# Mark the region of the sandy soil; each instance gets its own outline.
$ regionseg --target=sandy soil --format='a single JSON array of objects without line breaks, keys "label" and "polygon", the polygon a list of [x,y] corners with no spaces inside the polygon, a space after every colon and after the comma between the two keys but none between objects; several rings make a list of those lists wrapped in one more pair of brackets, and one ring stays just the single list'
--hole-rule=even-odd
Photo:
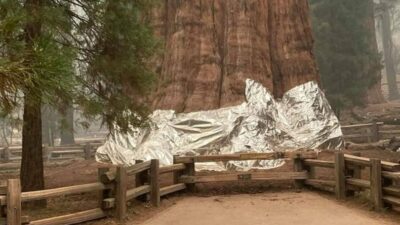
[{"label": "sandy soil", "polygon": [[307,191],[307,192],[296,193],[292,192],[269,193],[250,195],[217,196],[211,197],[187,197],[182,199],[172,206],[139,225],[185,225],[189,224],[194,225],[219,225],[223,224],[236,225],[250,224],[253,225],[263,225],[267,224],[280,225],[287,225],[291,224],[302,225],[377,225],[393,225],[398,224],[393,220],[383,215],[347,206],[346,204],[334,201],[316,193],[312,193]]}]

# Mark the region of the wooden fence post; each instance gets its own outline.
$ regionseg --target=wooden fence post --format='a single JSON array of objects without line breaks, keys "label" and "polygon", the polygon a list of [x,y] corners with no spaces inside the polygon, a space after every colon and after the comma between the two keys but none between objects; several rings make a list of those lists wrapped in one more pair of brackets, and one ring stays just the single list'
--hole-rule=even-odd
[{"label": "wooden fence post", "polygon": [[345,167],[345,163],[344,154],[341,152],[336,152],[335,155],[335,192],[337,199],[345,199],[346,195],[346,186]]},{"label": "wooden fence post", "polygon": [[375,211],[380,211],[383,209],[382,190],[382,178],[381,161],[378,159],[370,159],[371,164],[370,181],[371,189],[370,187],[371,195],[371,202],[373,203]]},{"label": "wooden fence post", "polygon": [[[297,154],[295,158],[293,159],[294,167],[294,172],[302,172],[304,170],[303,161],[300,154]],[[304,180],[295,180],[295,188],[302,188],[304,185]]]},{"label": "wooden fence post", "polygon": [[151,184],[150,190],[151,188],[150,195],[150,199],[153,206],[158,207],[160,204],[160,194],[159,175],[159,160],[157,159],[153,159],[151,160],[150,171],[150,186]]},{"label": "wooden fence post", "polygon": [[86,143],[86,145],[84,147],[84,152],[85,160],[90,160],[92,155],[92,145],[91,147],[90,143]]},{"label": "wooden fence post", "polygon": [[117,219],[121,221],[125,219],[126,215],[127,207],[127,201],[126,197],[127,191],[127,172],[125,167],[119,166],[118,168],[117,166],[116,181],[116,215]]},{"label": "wooden fence post", "polygon": [[[189,176],[195,176],[195,163],[193,158],[192,158],[190,163],[185,163],[185,167],[186,167],[183,173],[184,175]],[[195,191],[195,183],[188,183],[186,185],[188,191],[193,192]]]},{"label": "wooden fence post", "polygon": [[10,179],[8,180],[7,191],[7,225],[20,225],[21,223],[21,187],[20,180],[18,179]]}]

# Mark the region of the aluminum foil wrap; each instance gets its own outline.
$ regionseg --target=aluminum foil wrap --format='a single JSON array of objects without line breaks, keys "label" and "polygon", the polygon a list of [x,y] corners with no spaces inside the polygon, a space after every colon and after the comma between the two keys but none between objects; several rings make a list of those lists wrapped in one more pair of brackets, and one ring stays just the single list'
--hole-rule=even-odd
[{"label": "aluminum foil wrap", "polygon": [[[339,150],[343,148],[344,143],[339,122],[323,93],[315,82],[309,82],[291,89],[280,100],[276,100],[268,90],[260,84],[252,80],[246,80],[246,101],[240,105],[215,110],[186,113],[176,113],[171,110],[156,110],[150,117],[150,127],[136,130],[129,134],[122,134],[116,133],[109,137],[105,144],[97,150],[96,159],[101,162],[110,162],[114,164],[133,165],[137,159],[143,160],[159,159],[161,165],[171,165],[173,160],[173,155],[207,155],[252,152],[291,151],[301,149],[334,149]],[[225,163],[206,163],[197,165],[199,169],[220,170],[228,169],[245,170],[256,168],[274,168],[284,164],[282,160],[271,160],[253,161],[237,161]]]}]

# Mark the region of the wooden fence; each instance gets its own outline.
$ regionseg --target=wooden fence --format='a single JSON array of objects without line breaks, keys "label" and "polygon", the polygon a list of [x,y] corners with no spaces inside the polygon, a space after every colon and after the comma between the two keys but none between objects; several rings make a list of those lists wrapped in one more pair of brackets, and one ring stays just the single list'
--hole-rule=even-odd
[{"label": "wooden fence", "polygon": [[[370,200],[376,210],[381,210],[385,204],[400,205],[400,188],[393,185],[393,180],[400,179],[400,164],[388,162],[351,155],[346,155],[340,152],[336,153],[334,161],[317,160],[317,154],[313,151],[296,151],[294,152],[254,153],[202,156],[174,157],[174,164],[166,167],[159,167],[159,160],[139,161],[132,167],[117,167],[115,171],[108,168],[99,168],[98,173],[98,182],[87,184],[30,192],[21,192],[19,179],[8,180],[7,190],[0,197],[0,204],[5,214],[6,225],[29,224],[33,225],[58,224],[74,224],[112,216],[122,220],[127,216],[127,203],[135,198],[148,199],[155,207],[159,206],[161,197],[176,192],[183,190],[193,191],[197,183],[236,181],[240,182],[253,181],[288,180],[294,180],[296,186],[301,187],[305,185],[336,193],[337,199],[343,199],[355,192],[370,189]],[[61,196],[95,191],[100,194],[98,207],[93,209],[66,215],[33,221],[26,217],[21,216],[21,203]],[[250,160],[270,160],[277,159],[293,160],[293,171],[283,172],[266,171],[230,172],[197,174],[195,168],[195,164],[203,162],[220,162]],[[323,180],[315,178],[315,171],[320,167],[332,169],[332,180]],[[160,174],[172,173],[173,180],[172,185],[160,187]],[[360,173],[364,169],[370,169],[370,175],[369,180],[363,180]],[[135,180],[135,184],[131,187],[129,180]]]},{"label": "wooden fence", "polygon": [[[334,161],[326,161],[311,159],[304,160],[304,165],[309,174],[309,179],[306,180],[305,184],[315,188],[336,193],[335,194],[338,199],[342,199],[357,192],[369,190],[369,198],[371,203],[378,212],[383,209],[384,204],[387,204],[395,206],[400,206],[400,187],[394,185],[394,181],[400,179],[400,164],[390,162],[382,161],[378,159],[371,159],[354,155],[349,155],[338,152],[335,155]],[[328,180],[316,179],[315,176],[316,168],[322,168],[331,168],[335,178],[334,180]],[[364,170],[368,170],[369,176],[363,179],[360,173]]]},{"label": "wooden fence", "polygon": [[[58,160],[66,160],[78,158],[90,159],[93,158],[95,152],[98,147],[104,143],[98,142],[93,143],[89,143],[72,145],[58,146],[43,146],[43,156],[45,161]],[[21,160],[22,152],[22,146],[11,146],[7,147],[0,148],[0,160],[4,163],[13,162],[17,162]]]},{"label": "wooden fence", "polygon": [[[21,187],[19,179],[9,179],[4,195],[0,195],[0,205],[4,209],[6,224],[11,225],[23,224],[38,225],[74,224],[103,218],[112,215],[121,220],[126,217],[127,202],[139,197],[148,195],[151,202],[154,206],[159,206],[161,197],[187,188],[184,183],[180,183],[175,178],[172,186],[160,187],[159,182],[159,175],[169,173],[178,173],[186,169],[184,164],[176,164],[164,167],[159,167],[159,160],[150,160],[152,161],[141,162],[131,167],[117,167],[116,171],[112,171],[108,168],[98,168],[98,182],[87,184],[37,191],[27,192],[21,192]],[[26,202],[51,198],[61,196],[84,193],[89,192],[100,192],[99,204],[97,208],[66,215],[39,220],[34,221],[30,221],[29,217],[23,217],[21,203]],[[129,189],[128,181],[135,176],[135,187]]]},{"label": "wooden fence", "polygon": [[376,122],[374,123],[358,124],[341,126],[344,137],[346,140],[361,143],[366,143],[376,142],[380,140],[385,140],[390,139],[393,137],[400,137],[400,125],[387,125],[382,122]]},{"label": "wooden fence", "polygon": [[377,123],[373,123],[361,124],[351,125],[341,126],[342,130],[345,140],[353,141],[358,142],[376,142],[380,140],[381,138],[380,127],[384,124],[381,122]]},{"label": "wooden fence", "polygon": [[[253,153],[239,154],[207,156],[179,157],[174,158],[175,163],[183,163],[186,168],[183,174],[181,174],[179,181],[187,184],[188,190],[193,189],[196,183],[235,181],[249,181],[253,180],[257,181],[276,180],[296,180],[300,184],[302,180],[306,180],[308,177],[307,171],[303,169],[300,163],[301,160],[318,157],[314,151],[297,152],[287,152],[265,153]],[[270,160],[273,159],[293,159],[295,163],[294,171],[286,172],[257,171],[251,172],[231,172],[206,175],[197,175],[195,171],[195,163],[202,162],[223,162],[232,161],[255,160]]]}]

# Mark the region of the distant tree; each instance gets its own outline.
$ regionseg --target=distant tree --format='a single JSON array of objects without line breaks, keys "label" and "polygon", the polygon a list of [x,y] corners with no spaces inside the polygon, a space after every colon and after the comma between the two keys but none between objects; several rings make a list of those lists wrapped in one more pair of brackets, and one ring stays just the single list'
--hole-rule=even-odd
[{"label": "distant tree", "polygon": [[43,118],[46,118],[42,120],[42,144],[50,146],[54,146],[54,144],[57,132],[57,126],[58,114],[57,112],[52,105],[51,105],[45,104],[47,105],[42,105],[41,113]]},{"label": "distant tree", "polygon": [[[68,0],[2,0],[0,6],[0,111],[8,113],[21,103],[24,109],[23,122],[23,147],[21,171],[22,191],[36,190],[44,188],[42,153],[42,121],[41,106],[47,104],[59,109],[66,103],[79,105],[87,117],[101,115],[106,124],[113,128],[114,123],[127,130],[131,125],[138,126],[145,122],[147,110],[142,100],[153,81],[147,62],[156,49],[157,44],[145,19],[146,10],[153,2],[146,0],[130,1],[126,0],[116,1],[112,0],[96,1]],[[134,94],[126,95],[128,89]]]},{"label": "distant tree", "polygon": [[333,0],[311,0],[313,23],[313,28],[315,36],[315,51],[318,65],[320,70],[323,86],[326,91],[327,96],[334,108],[338,111],[348,106],[361,105],[365,103],[368,90],[376,84],[381,78],[381,57],[377,50],[374,26],[370,26],[374,17],[372,0]]},{"label": "distant tree", "polygon": [[379,12],[379,22],[380,20],[382,38],[382,42],[384,57],[384,65],[385,63],[387,81],[389,93],[389,99],[392,100],[400,98],[400,95],[397,84],[397,75],[395,57],[396,50],[393,41],[393,33],[392,33],[394,26],[393,27],[394,17],[393,10],[394,8],[393,1],[387,0],[383,0],[377,5],[377,9]]},{"label": "distant tree", "polygon": [[73,104],[70,100],[70,102],[65,102],[65,103],[61,105],[60,110],[61,117],[60,122],[60,145],[66,145],[75,144],[74,129],[74,109]]},{"label": "distant tree", "polygon": [[[399,37],[400,27],[400,4],[397,4],[393,6],[391,11],[392,19],[391,17],[392,24],[392,28],[391,30],[393,35],[397,35],[397,39]],[[400,43],[398,43],[395,41],[393,41],[392,44],[392,48],[394,61],[396,65],[396,71],[400,71]]]}]

